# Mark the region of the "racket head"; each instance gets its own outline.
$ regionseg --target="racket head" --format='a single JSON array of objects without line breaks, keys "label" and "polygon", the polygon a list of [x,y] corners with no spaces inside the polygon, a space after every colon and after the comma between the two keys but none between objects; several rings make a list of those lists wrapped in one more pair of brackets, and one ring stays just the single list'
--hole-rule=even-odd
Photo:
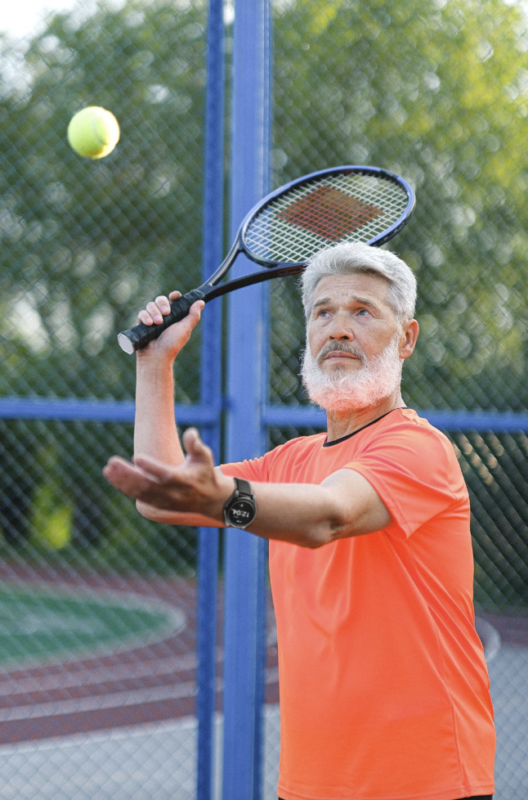
[{"label": "racket head", "polygon": [[268,195],[251,210],[243,221],[238,239],[238,245],[249,258],[267,268],[281,266],[304,266],[318,250],[346,242],[360,242],[377,247],[388,241],[400,231],[411,217],[415,204],[414,192],[405,180],[394,173],[375,167],[350,165],[330,168],[306,175],[283,186]]}]

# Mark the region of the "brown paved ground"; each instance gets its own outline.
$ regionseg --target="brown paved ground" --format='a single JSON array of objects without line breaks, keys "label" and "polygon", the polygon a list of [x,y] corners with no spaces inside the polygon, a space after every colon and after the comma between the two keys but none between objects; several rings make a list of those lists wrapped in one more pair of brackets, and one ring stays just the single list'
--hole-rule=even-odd
[{"label": "brown paved ground", "polygon": [[[79,657],[48,665],[0,671],[0,744],[19,742],[171,719],[194,714],[196,695],[196,581],[181,579],[107,577],[94,574],[62,573],[34,569],[25,565],[4,567],[0,565],[0,579],[48,586],[109,591],[160,599],[184,611],[188,622],[184,630],[163,640],[97,657]],[[481,614],[480,617],[495,627],[503,642],[528,646],[528,615]],[[266,702],[278,703],[277,656],[271,612],[268,636],[266,679]],[[217,705],[220,709],[222,651],[220,646],[217,650],[218,678]]]},{"label": "brown paved ground", "polygon": [[[162,600],[184,611],[188,623],[183,631],[160,641],[105,655],[72,659],[40,666],[0,671],[0,744],[13,743],[177,718],[195,713],[196,689],[196,581],[180,579],[103,577],[99,575],[50,573],[21,565],[7,569],[0,566],[0,579],[15,580],[34,585],[69,588],[73,586],[116,593],[134,594]],[[266,676],[268,702],[278,702],[276,650],[271,629]],[[217,650],[218,678],[217,704],[220,708],[222,650],[220,646]]]}]

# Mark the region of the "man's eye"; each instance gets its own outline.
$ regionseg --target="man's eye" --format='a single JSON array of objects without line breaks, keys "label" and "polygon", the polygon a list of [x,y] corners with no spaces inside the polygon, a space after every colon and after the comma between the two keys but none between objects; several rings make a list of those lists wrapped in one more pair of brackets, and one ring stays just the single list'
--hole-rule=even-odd
[{"label": "man's eye", "polygon": [[366,308],[362,308],[357,311],[357,315],[361,315],[370,314],[370,311],[367,309]]}]

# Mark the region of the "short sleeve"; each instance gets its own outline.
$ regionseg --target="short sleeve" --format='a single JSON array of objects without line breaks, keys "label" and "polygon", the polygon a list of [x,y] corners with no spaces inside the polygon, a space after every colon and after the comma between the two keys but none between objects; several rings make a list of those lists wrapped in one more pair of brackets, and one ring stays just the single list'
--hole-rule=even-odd
[{"label": "short sleeve", "polygon": [[266,467],[266,457],[264,456],[259,458],[226,464],[222,464],[220,468],[226,477],[236,477],[255,482],[266,482],[269,480],[267,476],[268,471]]},{"label": "short sleeve", "polygon": [[269,451],[262,456],[254,459],[222,464],[220,468],[224,474],[229,477],[238,477],[249,481],[262,482],[271,482],[271,477],[279,461],[284,460],[285,456],[295,450],[296,444],[306,439],[306,437],[297,437],[284,444],[280,445]]},{"label": "short sleeve", "polygon": [[388,435],[374,441],[357,458],[344,466],[363,475],[377,492],[391,515],[393,523],[385,530],[398,538],[406,538],[426,523],[452,506],[468,503],[467,489],[452,445],[444,435],[430,426],[417,426],[411,424],[399,426]]}]

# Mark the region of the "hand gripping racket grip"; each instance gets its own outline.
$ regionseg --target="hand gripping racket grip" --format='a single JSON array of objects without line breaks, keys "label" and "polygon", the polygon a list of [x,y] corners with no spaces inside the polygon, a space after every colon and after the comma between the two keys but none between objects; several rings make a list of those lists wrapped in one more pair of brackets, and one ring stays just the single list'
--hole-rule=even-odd
[{"label": "hand gripping racket grip", "polygon": [[131,354],[140,349],[144,348],[152,341],[158,338],[166,328],[187,316],[192,305],[198,300],[204,299],[205,293],[199,288],[189,292],[171,303],[171,310],[169,314],[163,317],[163,322],[159,324],[154,324],[150,326],[140,323],[134,327],[118,334],[118,341],[119,345],[124,352]]}]

